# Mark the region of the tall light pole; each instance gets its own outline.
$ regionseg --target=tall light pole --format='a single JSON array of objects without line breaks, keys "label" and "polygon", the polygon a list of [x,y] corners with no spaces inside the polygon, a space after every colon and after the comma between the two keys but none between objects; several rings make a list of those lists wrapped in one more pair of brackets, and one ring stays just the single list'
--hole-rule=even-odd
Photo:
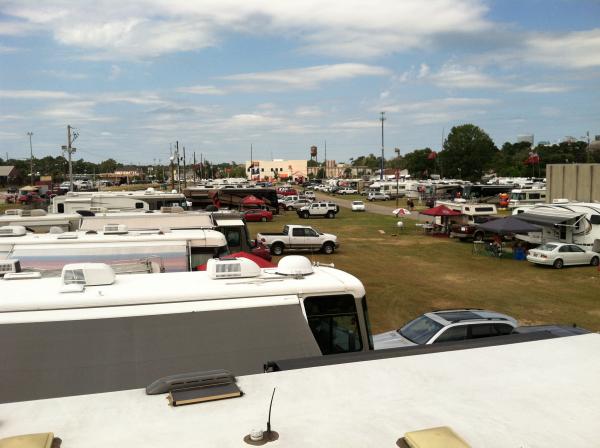
[{"label": "tall light pole", "polygon": [[381,112],[380,114],[381,128],[381,163],[380,180],[383,180],[384,174],[384,121],[386,120],[385,116],[385,112]]},{"label": "tall light pole", "polygon": [[34,185],[34,181],[33,164],[33,159],[32,144],[32,140],[33,132],[27,132],[28,137],[29,135],[30,151],[30,167],[31,183],[32,187]]},{"label": "tall light pole", "polygon": [[[396,208],[398,208],[399,202],[399,164],[398,164],[396,168],[395,175],[396,173]],[[400,148],[395,148],[396,156],[399,162],[400,152]]]}]

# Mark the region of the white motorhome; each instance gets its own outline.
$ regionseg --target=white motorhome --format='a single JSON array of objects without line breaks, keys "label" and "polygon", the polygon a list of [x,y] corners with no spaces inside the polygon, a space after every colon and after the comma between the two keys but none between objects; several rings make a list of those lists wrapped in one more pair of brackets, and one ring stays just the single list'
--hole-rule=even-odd
[{"label": "white motorhome", "polygon": [[387,181],[377,181],[369,185],[368,192],[377,192],[389,195],[391,198],[402,197],[406,196],[407,185],[405,181]]},{"label": "white motorhome", "polygon": [[587,250],[600,252],[600,204],[594,203],[572,202],[565,199],[556,199],[553,203],[535,205],[517,214],[520,219],[541,226],[543,230],[541,233],[535,233],[524,235],[515,235],[519,239],[534,244],[539,244],[554,241],[576,244]]},{"label": "white motorhome", "polygon": [[283,257],[276,268],[261,269],[252,261],[245,259],[209,260],[206,272],[124,275],[114,275],[110,266],[99,263],[66,265],[60,278],[16,279],[12,276],[0,280],[0,338],[4,346],[0,353],[0,403],[121,390],[142,387],[164,375],[201,370],[227,369],[236,375],[261,373],[269,360],[366,351],[373,350],[367,315],[365,290],[361,282],[350,274],[330,267],[313,265],[304,256]]},{"label": "white motorhome", "polygon": [[83,192],[69,192],[64,195],[54,197],[49,207],[50,213],[75,213],[80,210],[88,210],[94,212],[129,211],[133,211],[160,210],[161,207],[170,206],[178,206],[186,208],[187,204],[185,197],[182,193],[170,192],[157,192],[151,187],[146,190],[140,191]]},{"label": "white motorhome", "polygon": [[153,272],[177,272],[193,270],[197,266],[205,263],[208,259],[228,254],[227,241],[222,233],[210,230],[138,231],[129,231],[124,224],[107,224],[102,231],[82,231],[40,234],[27,233],[23,226],[10,226],[0,227],[0,260],[18,260],[21,269],[40,272],[47,276],[57,276],[66,264],[77,262],[100,262],[118,266],[122,272],[136,273],[147,268]]},{"label": "white motorhome", "polygon": [[546,203],[546,188],[534,188],[530,189],[512,189],[509,198],[508,208],[512,209],[523,206],[537,204],[541,204]]}]

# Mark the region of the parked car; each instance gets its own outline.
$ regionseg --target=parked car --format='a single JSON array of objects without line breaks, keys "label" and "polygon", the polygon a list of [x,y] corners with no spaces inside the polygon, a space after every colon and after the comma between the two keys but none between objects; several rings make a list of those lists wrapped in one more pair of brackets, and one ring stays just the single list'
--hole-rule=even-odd
[{"label": "parked car", "polygon": [[327,254],[332,254],[338,246],[337,237],[331,234],[320,233],[319,231],[308,226],[294,225],[285,225],[281,233],[257,233],[256,242],[262,244],[268,247],[273,255],[282,255],[285,250],[319,250]]},{"label": "parked car", "polygon": [[600,255],[595,252],[585,250],[575,244],[557,243],[552,242],[544,244],[534,249],[528,250],[527,260],[532,263],[551,266],[560,270],[563,266],[574,265],[587,265],[598,266],[600,261]]},{"label": "parked car", "polygon": [[286,210],[290,211],[294,210],[298,210],[303,207],[309,206],[312,202],[312,201],[308,199],[299,199],[295,201],[289,201],[285,203],[286,209]]},{"label": "parked car", "polygon": [[388,194],[379,192],[369,192],[367,199],[370,201],[381,200],[386,201],[390,199],[390,197]]},{"label": "parked car", "polygon": [[373,336],[374,348],[380,349],[421,345],[427,345],[436,343],[458,341],[511,334],[517,326],[517,322],[514,318],[497,312],[477,309],[455,309],[453,310],[442,310],[426,313],[409,322],[400,329],[379,334]]},{"label": "parked car", "polygon": [[336,194],[344,195],[353,194],[358,194],[358,190],[350,187],[345,187],[336,191]]},{"label": "parked car", "polygon": [[261,222],[272,221],[273,217],[272,212],[267,210],[261,209],[250,209],[243,212],[243,216],[247,222]]},{"label": "parked car", "polygon": [[352,201],[351,208],[352,211],[365,211],[365,205],[363,201]]},{"label": "parked car", "polygon": [[306,219],[313,217],[335,218],[335,216],[339,211],[339,207],[337,204],[324,202],[315,202],[296,210],[299,217]]},{"label": "parked car", "polygon": [[305,190],[304,195],[306,198],[314,201],[316,198],[314,191],[306,191]]}]

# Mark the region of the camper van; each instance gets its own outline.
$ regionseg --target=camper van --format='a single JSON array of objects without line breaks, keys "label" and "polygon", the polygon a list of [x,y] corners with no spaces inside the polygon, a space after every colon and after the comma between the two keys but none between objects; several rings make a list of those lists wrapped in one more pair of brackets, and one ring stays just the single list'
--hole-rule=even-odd
[{"label": "camper van", "polygon": [[486,238],[486,233],[477,226],[497,217],[497,209],[495,205],[490,203],[483,204],[466,202],[463,200],[456,201],[436,201],[436,205],[443,205],[453,210],[460,212],[461,216],[452,216],[449,221],[450,231],[450,237],[457,238],[461,240],[470,239],[477,241],[481,241]]},{"label": "camper van", "polygon": [[515,235],[517,238],[532,244],[540,244],[553,241],[576,244],[585,249],[600,252],[600,204],[579,202],[572,202],[566,199],[556,199],[551,203],[535,205],[518,214],[519,219],[542,227],[542,232]]},{"label": "camper van", "polygon": [[[45,276],[59,276],[64,265],[76,262],[99,262],[115,265],[120,272],[136,273],[141,272],[176,272],[189,271],[211,258],[225,255],[229,253],[226,240],[223,234],[213,230],[131,231],[123,224],[107,224],[102,231],[83,231],[37,234],[27,233],[23,226],[10,226],[0,227],[0,266],[4,260],[18,260],[22,270],[39,272]],[[0,275],[7,272],[0,270]]]},{"label": "camper van", "polygon": [[173,192],[169,193],[165,192],[157,192],[152,187],[146,190],[142,191],[85,192],[69,192],[64,195],[54,197],[49,208],[49,212],[58,214],[67,213],[75,213],[81,210],[87,210],[93,212],[138,211],[143,212],[147,210],[160,210],[161,207],[176,206],[187,208],[187,204],[184,194]]},{"label": "camper van", "polygon": [[523,206],[537,204],[541,204],[546,203],[546,188],[542,189],[515,189],[511,190],[508,204],[508,208],[512,209]]},{"label": "camper van", "polygon": [[100,263],[79,263],[65,266],[59,278],[18,278],[9,275],[0,280],[0,338],[3,342],[0,360],[0,403],[103,392],[144,387],[162,376],[184,372],[225,369],[236,375],[262,373],[266,362],[272,360],[368,351],[372,349],[364,287],[358,279],[347,273],[331,267],[312,265],[306,257],[290,256],[281,259],[277,268],[261,269],[249,259],[210,259],[206,271],[160,274],[116,275],[110,266]]}]

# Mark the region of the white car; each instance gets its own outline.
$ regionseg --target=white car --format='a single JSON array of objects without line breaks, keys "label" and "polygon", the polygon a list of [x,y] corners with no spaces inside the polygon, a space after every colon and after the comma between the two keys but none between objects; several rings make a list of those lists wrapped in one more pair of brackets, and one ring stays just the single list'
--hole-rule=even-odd
[{"label": "white car", "polygon": [[351,208],[352,211],[365,211],[365,205],[363,201],[352,201]]},{"label": "white car", "polygon": [[381,200],[385,201],[390,200],[390,196],[387,194],[379,192],[369,192],[367,199],[370,201]]},{"label": "white car", "polygon": [[595,252],[585,250],[574,244],[570,244],[554,242],[544,244],[534,249],[528,250],[527,260],[532,263],[552,266],[557,269],[570,265],[587,265],[598,266],[600,259],[600,255]]}]

